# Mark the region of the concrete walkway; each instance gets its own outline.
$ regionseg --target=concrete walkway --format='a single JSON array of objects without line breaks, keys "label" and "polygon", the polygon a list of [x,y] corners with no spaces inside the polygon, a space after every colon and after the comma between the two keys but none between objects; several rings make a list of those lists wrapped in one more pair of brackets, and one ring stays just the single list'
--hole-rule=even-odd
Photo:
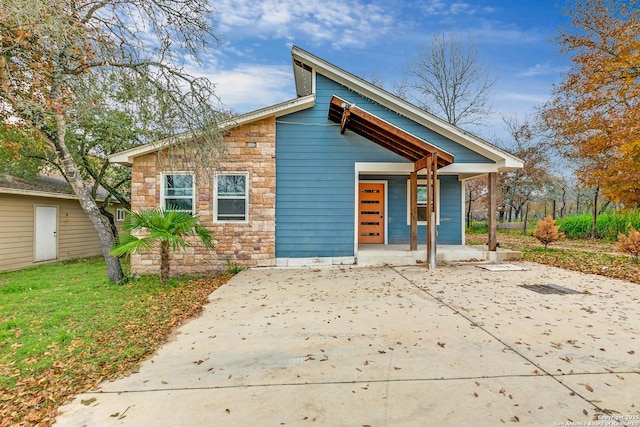
[{"label": "concrete walkway", "polygon": [[[520,262],[529,271],[487,271],[474,264],[443,266],[432,272],[420,266],[367,268],[345,267],[306,269],[256,269],[242,272],[213,294],[203,315],[182,326],[175,338],[141,366],[140,371],[126,378],[104,384],[96,391],[80,395],[62,409],[56,426],[381,426],[612,425],[640,426],[640,285]],[[521,286],[558,284],[578,292],[573,294],[541,294]]]}]

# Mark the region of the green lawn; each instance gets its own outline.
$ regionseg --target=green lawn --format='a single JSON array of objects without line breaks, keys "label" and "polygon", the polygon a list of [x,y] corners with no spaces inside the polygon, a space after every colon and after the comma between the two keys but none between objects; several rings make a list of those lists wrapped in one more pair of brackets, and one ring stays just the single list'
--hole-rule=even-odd
[{"label": "green lawn", "polygon": [[44,265],[19,271],[0,273],[0,415],[1,425],[9,425],[20,422],[50,424],[57,408],[66,398],[94,386],[102,380],[123,375],[136,367],[140,360],[153,352],[166,338],[174,327],[187,318],[199,313],[209,294],[226,280],[221,277],[208,279],[190,280],[186,278],[173,280],[169,285],[161,285],[157,277],[143,277],[119,286],[109,283],[106,276],[106,268],[102,258],[90,258]]}]

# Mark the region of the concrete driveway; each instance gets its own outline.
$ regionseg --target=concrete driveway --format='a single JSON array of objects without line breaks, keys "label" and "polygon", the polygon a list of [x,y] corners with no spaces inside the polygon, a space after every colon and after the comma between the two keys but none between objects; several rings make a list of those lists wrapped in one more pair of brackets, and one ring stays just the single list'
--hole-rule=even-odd
[{"label": "concrete driveway", "polygon": [[[492,426],[506,424],[545,426],[576,425],[615,425],[640,426],[640,285],[526,263],[517,263],[529,271],[487,271],[474,264],[443,266],[432,272],[420,266],[409,267],[293,269],[255,269],[242,272],[213,294],[202,316],[182,326],[175,337],[129,377],[103,384],[98,390],[80,395],[62,409],[57,426],[312,426]],[[559,285],[577,292],[569,294],[542,294],[519,285]]]}]

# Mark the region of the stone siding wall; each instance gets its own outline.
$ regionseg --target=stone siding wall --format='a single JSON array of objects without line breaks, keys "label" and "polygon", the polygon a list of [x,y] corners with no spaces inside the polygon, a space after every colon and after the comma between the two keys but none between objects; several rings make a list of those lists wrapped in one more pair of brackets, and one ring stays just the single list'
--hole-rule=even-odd
[{"label": "stone siding wall", "polygon": [[[185,250],[171,254],[171,274],[202,274],[226,269],[228,263],[243,266],[275,266],[275,197],[276,185],[275,162],[275,117],[237,127],[224,135],[227,156],[217,166],[218,172],[247,172],[249,185],[249,217],[247,223],[214,223],[213,175],[217,170],[196,170],[196,215],[213,233],[216,247],[211,252],[196,242]],[[133,211],[160,207],[161,175],[157,152],[135,158],[132,170],[132,187],[131,202]],[[131,266],[133,274],[157,273],[159,269],[159,253],[132,255]],[[187,171],[175,165],[174,170]],[[246,144],[255,142],[255,147]]]}]

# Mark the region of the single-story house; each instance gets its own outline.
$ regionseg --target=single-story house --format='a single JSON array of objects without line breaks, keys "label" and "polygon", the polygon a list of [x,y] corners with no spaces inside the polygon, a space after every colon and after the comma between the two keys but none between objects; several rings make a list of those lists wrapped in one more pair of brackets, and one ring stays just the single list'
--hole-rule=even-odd
[{"label": "single-story house", "polygon": [[[40,174],[35,180],[26,180],[6,175],[0,176],[0,271],[13,270],[53,261],[101,255],[101,247],[96,232],[68,183],[61,177]],[[115,200],[107,209],[116,218],[117,227],[124,218],[124,211]],[[99,196],[100,201],[104,201],[107,192],[100,191]]]},{"label": "single-story house", "polygon": [[[357,263],[364,248],[383,248],[399,244],[415,252],[419,245],[425,245],[427,263],[433,266],[437,245],[465,245],[464,210],[464,181],[487,174],[494,186],[497,173],[523,167],[521,160],[485,141],[432,115],[380,88],[295,46],[291,50],[297,95],[295,99],[238,116],[223,125],[226,155],[211,173],[190,169],[159,170],[157,156],[162,154],[171,141],[160,141],[112,155],[109,161],[132,167],[132,209],[161,208],[176,205],[198,216],[215,235],[216,249],[208,252],[197,245],[173,256],[173,272],[199,273],[222,268],[229,262],[247,266],[262,266]],[[157,271],[159,258],[155,253],[132,256],[132,270],[138,273]],[[495,234],[490,233],[489,249],[495,249]]]}]

